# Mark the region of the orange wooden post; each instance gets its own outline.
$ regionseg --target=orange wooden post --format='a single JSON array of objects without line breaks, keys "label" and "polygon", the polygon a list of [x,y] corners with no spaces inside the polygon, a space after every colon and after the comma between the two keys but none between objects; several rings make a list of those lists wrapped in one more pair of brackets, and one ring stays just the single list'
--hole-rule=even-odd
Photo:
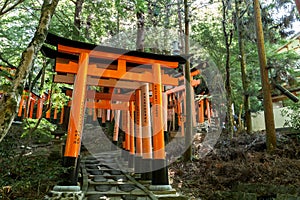
[{"label": "orange wooden post", "polygon": [[[124,110],[120,111],[122,112],[121,115],[122,113],[121,118],[121,128],[126,135],[127,130],[126,132],[126,111]],[[123,146],[123,147],[125,151],[127,146],[126,142],[126,138],[125,136]]]},{"label": "orange wooden post", "polygon": [[193,96],[195,96],[194,91],[192,87],[193,86],[193,82],[196,81],[195,85],[201,84],[200,83],[200,81],[193,80],[194,76],[193,78],[194,74],[198,75],[200,72],[201,71],[197,70],[191,73],[191,81],[189,86],[191,87],[190,90],[191,92],[192,90],[190,98],[192,101],[190,102],[192,102],[191,106],[192,118],[192,125],[194,128],[197,124],[196,119],[196,113],[195,100],[194,102],[195,97]]},{"label": "orange wooden post", "polygon": [[28,97],[29,96],[25,95],[25,100],[23,106],[23,113],[24,111],[23,117],[25,118],[29,117],[27,116],[28,102]]},{"label": "orange wooden post", "polygon": [[[192,123],[193,127],[195,127],[197,123],[196,120],[196,111],[194,97],[194,92],[191,92],[192,106],[191,104],[192,114]],[[193,89],[190,90],[193,91]]]},{"label": "orange wooden post", "polygon": [[46,118],[49,119],[50,119],[51,115],[51,106],[46,113]]},{"label": "orange wooden post", "polygon": [[115,113],[116,111],[115,118],[114,130],[113,135],[113,144],[116,146],[112,148],[114,148],[114,150],[117,145],[119,133],[119,129],[120,117],[120,110],[116,110]]},{"label": "orange wooden post", "polygon": [[142,134],[142,154],[143,158],[141,162],[141,167],[143,170],[142,177],[140,177],[144,180],[150,180],[151,178],[152,164],[151,166],[152,160],[152,141],[151,134],[150,113],[150,108],[149,89],[149,85],[147,82],[145,85],[141,86],[141,110],[142,118],[141,116]]},{"label": "orange wooden post", "polygon": [[134,163],[135,147],[135,132],[134,111],[134,101],[130,101],[129,104],[129,131],[130,147],[130,153],[128,162],[128,166],[129,168],[133,168],[134,167]]},{"label": "orange wooden post", "polygon": [[162,89],[160,73],[160,65],[154,63],[153,67],[154,81],[152,88],[153,98],[153,103],[152,107],[153,115],[153,147],[154,159],[165,159],[164,139],[164,135],[163,130],[164,132],[162,105]]},{"label": "orange wooden post", "polygon": [[176,110],[174,109],[178,106],[177,105],[178,100],[177,102],[175,94],[172,94],[172,128],[171,130],[175,131],[176,129],[176,122],[175,117],[176,119],[175,113],[178,113],[174,111]]},{"label": "orange wooden post", "polygon": [[34,109],[35,99],[32,97],[30,97],[30,105],[29,103],[30,107],[29,110],[30,108],[29,113],[29,118],[33,118],[33,113]]},{"label": "orange wooden post", "polygon": [[44,99],[44,95],[42,95],[41,98],[38,99],[37,108],[37,113],[36,118],[38,119],[42,117],[43,105]]},{"label": "orange wooden post", "polygon": [[106,120],[106,109],[102,109],[102,124],[105,124]]},{"label": "orange wooden post", "polygon": [[210,127],[211,120],[211,117],[210,104],[208,99],[206,97],[206,108],[208,123]]},{"label": "orange wooden post", "polygon": [[169,185],[167,165],[166,164],[165,146],[164,137],[163,111],[162,96],[162,90],[161,69],[160,64],[155,63],[152,65],[153,81],[152,89],[153,97],[153,103],[152,108],[153,112],[153,149],[154,157],[153,164],[152,181],[152,185]]},{"label": "orange wooden post", "polygon": [[182,118],[181,117],[182,113],[181,109],[182,111],[181,107],[181,103],[182,105],[181,100],[181,95],[180,95],[177,101],[177,114],[178,122],[178,126],[182,126]]},{"label": "orange wooden post", "polygon": [[101,109],[97,109],[97,118],[101,118],[102,116],[102,110]]},{"label": "orange wooden post", "polygon": [[71,173],[71,183],[77,185],[78,173],[78,159],[80,151],[84,117],[85,104],[87,85],[86,87],[89,58],[88,53],[81,53],[79,57],[79,66],[77,74],[75,79],[71,109],[70,117],[68,134],[67,136],[64,156],[65,156],[64,164],[69,167],[74,167]]},{"label": "orange wooden post", "polygon": [[51,108],[50,104],[51,94],[50,96],[51,92],[50,90],[48,93],[47,102],[48,100],[48,108],[49,108],[46,113],[46,117],[48,120],[51,116]]},{"label": "orange wooden post", "polygon": [[183,114],[182,112],[181,115],[181,136],[184,137],[185,133],[185,122],[186,110],[186,106],[185,108],[186,102],[185,93],[184,91],[182,95],[183,101],[182,103],[181,101],[181,110],[184,110]]},{"label": "orange wooden post", "polygon": [[23,106],[25,101],[25,97],[23,94],[22,96],[19,104],[18,117],[21,117],[22,115]]},{"label": "orange wooden post", "polygon": [[148,84],[144,84],[141,89],[142,93],[142,140],[143,158],[146,159],[152,159],[152,144],[151,133],[150,114],[150,107],[149,90],[149,86]]},{"label": "orange wooden post", "polygon": [[64,105],[61,109],[60,120],[59,124],[63,124],[64,116]]},{"label": "orange wooden post", "polygon": [[122,110],[122,130],[123,130],[125,135],[124,138],[123,147],[124,151],[122,151],[122,156],[127,162],[129,155],[129,148],[130,137],[128,133],[129,129],[128,128],[129,119],[128,114],[129,116],[129,111],[125,110]]},{"label": "orange wooden post", "polygon": [[163,121],[164,131],[167,132],[168,130],[167,124],[168,116],[168,98],[166,93],[162,93],[162,101],[163,117]]},{"label": "orange wooden post", "polygon": [[114,114],[113,110],[111,110],[110,117],[110,119],[111,123],[114,119],[115,113]]},{"label": "orange wooden post", "polygon": [[125,119],[126,119],[125,123],[126,121],[125,126],[126,126],[125,131],[126,129],[125,133],[125,137],[126,149],[128,151],[130,151],[130,113],[129,111],[125,111],[125,117],[126,115]]},{"label": "orange wooden post", "polygon": [[110,121],[111,119],[111,110],[109,108],[106,113],[106,121]]},{"label": "orange wooden post", "polygon": [[57,119],[57,115],[58,111],[57,106],[54,108],[54,112],[53,119],[56,120]]},{"label": "orange wooden post", "polygon": [[136,127],[135,131],[136,135],[136,156],[141,157],[142,157],[142,134],[141,117],[141,90],[136,90],[135,93],[135,111]]},{"label": "orange wooden post", "polygon": [[135,128],[136,144],[136,149],[135,162],[135,166],[134,168],[136,173],[140,173],[142,172],[142,168],[141,164],[142,160],[142,135],[141,116],[141,90],[139,89],[135,91],[135,118],[136,124]]},{"label": "orange wooden post", "polygon": [[199,102],[199,110],[198,115],[199,119],[199,123],[202,123],[200,124],[204,123],[204,101],[202,98]]}]

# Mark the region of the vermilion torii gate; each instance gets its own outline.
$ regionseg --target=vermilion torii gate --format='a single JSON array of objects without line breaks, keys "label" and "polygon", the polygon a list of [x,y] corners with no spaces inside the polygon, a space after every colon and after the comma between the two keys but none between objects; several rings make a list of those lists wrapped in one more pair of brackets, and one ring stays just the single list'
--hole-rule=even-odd
[{"label": "vermilion torii gate", "polygon": [[[142,167],[151,169],[151,161],[154,170],[152,173],[152,186],[169,185],[166,163],[166,159],[164,137],[164,119],[163,98],[163,86],[168,85],[178,86],[178,80],[166,72],[168,68],[177,68],[179,64],[183,64],[187,61],[179,56],[167,56],[108,47],[100,46],[71,40],[53,35],[48,33],[46,43],[56,46],[56,53],[45,47],[42,49],[45,55],[56,59],[55,71],[57,72],[54,78],[55,82],[74,84],[71,104],[67,138],[64,155],[66,166],[72,166],[76,169],[78,165],[84,119],[85,106],[96,109],[123,110],[116,112],[116,121],[121,118],[122,124],[122,128],[125,132],[124,148],[129,152],[131,159],[135,154],[139,159],[138,161],[143,163]],[[94,101],[87,101],[88,86],[93,85],[110,88],[109,92],[100,102]],[[131,94],[127,101],[123,101],[122,107],[117,105],[114,101],[120,101],[121,96],[126,94]],[[77,184],[77,170],[72,170],[71,184]],[[150,90],[152,93],[152,124],[150,121]],[[115,127],[114,141],[118,139],[117,131],[119,127]],[[111,95],[111,99],[107,99],[107,95]],[[117,90],[119,93],[115,94]]]}]

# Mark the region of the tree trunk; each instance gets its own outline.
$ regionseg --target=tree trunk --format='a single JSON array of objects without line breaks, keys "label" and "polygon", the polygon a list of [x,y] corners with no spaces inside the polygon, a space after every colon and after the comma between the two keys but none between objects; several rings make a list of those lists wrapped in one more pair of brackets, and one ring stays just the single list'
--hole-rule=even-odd
[{"label": "tree trunk", "polygon": [[142,11],[138,11],[136,15],[137,19],[137,34],[136,47],[137,51],[142,51],[143,53],[144,49],[144,44],[145,32],[144,28],[145,20],[144,13]]},{"label": "tree trunk", "polygon": [[84,0],[76,0],[75,5],[74,23],[73,35],[73,39],[77,39],[80,35],[81,23],[81,14],[83,6]]},{"label": "tree trunk", "polygon": [[261,18],[261,14],[259,0],[254,0],[254,6],[255,24],[256,28],[257,44],[259,60],[260,64],[261,78],[263,94],[263,100],[265,119],[266,132],[267,150],[268,152],[272,152],[276,147],[276,140],[275,127],[273,109],[271,95],[270,85],[269,81],[267,63],[265,50],[264,45],[264,38]]},{"label": "tree trunk", "polygon": [[300,15],[300,0],[295,0],[296,6],[298,10],[298,11]]},{"label": "tree trunk", "polygon": [[15,116],[20,98],[23,91],[24,85],[27,77],[30,71],[36,57],[46,38],[51,20],[52,17],[59,0],[44,0],[41,11],[41,15],[37,29],[34,36],[32,40],[22,54],[21,60],[20,62],[10,89],[5,93],[3,98],[0,101],[0,143],[7,133]]},{"label": "tree trunk", "polygon": [[223,8],[222,10],[223,12],[222,27],[225,41],[226,53],[226,61],[225,66],[226,76],[225,87],[227,94],[227,115],[226,117],[227,121],[227,125],[228,133],[232,135],[230,136],[233,136],[233,120],[232,101],[232,92],[231,85],[230,80],[231,82],[230,65],[230,55],[231,57],[230,51],[230,47],[233,35],[233,30],[230,30],[229,34],[226,28],[227,12],[226,10],[228,5],[226,5],[225,0],[222,0]]},{"label": "tree trunk", "polygon": [[245,125],[247,129],[247,133],[250,133],[252,130],[251,114],[250,107],[250,98],[248,88],[249,88],[247,75],[246,64],[245,50],[244,43],[244,32],[241,21],[240,16],[240,11],[239,7],[241,3],[241,1],[239,0],[235,0],[236,8],[236,24],[238,35],[238,39],[240,55],[240,59],[241,73],[244,97],[245,118]]},{"label": "tree trunk", "polygon": [[182,21],[181,8],[181,0],[177,0],[178,12],[178,16],[179,32],[179,38],[180,42],[179,40],[180,44],[179,42],[180,46],[179,44],[180,49],[180,53],[183,53],[184,41],[184,33],[182,25]]},{"label": "tree trunk", "polygon": [[[186,99],[186,106],[185,104],[186,110],[186,116],[185,129],[186,127],[185,134],[185,148],[186,150],[184,156],[184,161],[188,161],[192,160],[192,129],[193,131],[192,122],[192,108],[191,106],[193,102],[193,99],[191,99],[191,91],[192,93],[191,86],[190,67],[190,63],[189,59],[188,59],[185,65],[184,72],[185,79]],[[189,8],[188,1],[184,0],[185,23],[185,54],[188,55],[189,53]]]}]

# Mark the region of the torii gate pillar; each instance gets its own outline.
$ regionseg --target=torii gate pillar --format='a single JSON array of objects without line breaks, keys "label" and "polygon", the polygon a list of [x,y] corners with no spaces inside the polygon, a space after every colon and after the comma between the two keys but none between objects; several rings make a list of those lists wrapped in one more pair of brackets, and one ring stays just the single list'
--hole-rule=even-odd
[{"label": "torii gate pillar", "polygon": [[78,177],[79,155],[80,155],[81,139],[83,127],[85,106],[86,92],[87,88],[86,87],[88,67],[89,61],[89,57],[88,53],[81,53],[79,59],[79,66],[74,85],[73,96],[71,107],[67,138],[66,143],[64,155],[64,166],[71,168],[70,177],[70,183],[73,185],[77,185]]},{"label": "torii gate pillar", "polygon": [[158,190],[167,189],[165,190],[171,189],[168,178],[168,172],[166,160],[165,146],[164,135],[164,131],[163,108],[162,88],[161,71],[161,65],[156,63],[152,65],[152,69],[154,76],[153,84],[152,88],[153,98],[153,107],[152,105],[153,113],[153,153],[154,157],[153,161],[152,184],[153,187],[149,189]]}]

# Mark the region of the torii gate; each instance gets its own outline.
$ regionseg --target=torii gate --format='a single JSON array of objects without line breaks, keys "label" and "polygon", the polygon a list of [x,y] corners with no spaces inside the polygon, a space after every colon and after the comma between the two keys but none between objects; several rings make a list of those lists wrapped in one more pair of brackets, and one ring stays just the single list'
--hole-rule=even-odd
[{"label": "torii gate", "polygon": [[[54,82],[61,82],[70,84],[74,84],[67,138],[64,155],[65,163],[69,166],[73,166],[75,170],[71,173],[71,184],[77,184],[77,171],[83,126],[85,104],[91,104],[86,102],[87,92],[87,85],[94,85],[112,88],[124,88],[133,90],[135,104],[130,100],[124,109],[128,112],[122,112],[123,117],[122,124],[125,129],[126,136],[124,148],[129,151],[131,158],[137,151],[137,156],[142,156],[143,167],[149,168],[152,162],[154,169],[152,172],[152,185],[156,186],[165,185],[169,185],[165,151],[164,136],[163,109],[163,85],[169,85],[178,86],[178,80],[165,72],[165,68],[177,68],[179,64],[183,64],[187,61],[179,56],[169,56],[133,51],[129,51],[122,49],[100,46],[71,40],[57,36],[49,33],[45,42],[58,48],[56,53],[44,47],[42,50],[46,56],[51,57],[56,59],[55,71],[58,73],[54,77]],[[149,88],[152,88],[152,112],[153,120],[152,127],[153,133],[151,133]],[[136,150],[134,140],[135,134],[134,119],[136,119],[136,137],[137,141]],[[105,106],[112,108],[112,104],[106,103]],[[137,113],[134,117],[134,111]]]}]

